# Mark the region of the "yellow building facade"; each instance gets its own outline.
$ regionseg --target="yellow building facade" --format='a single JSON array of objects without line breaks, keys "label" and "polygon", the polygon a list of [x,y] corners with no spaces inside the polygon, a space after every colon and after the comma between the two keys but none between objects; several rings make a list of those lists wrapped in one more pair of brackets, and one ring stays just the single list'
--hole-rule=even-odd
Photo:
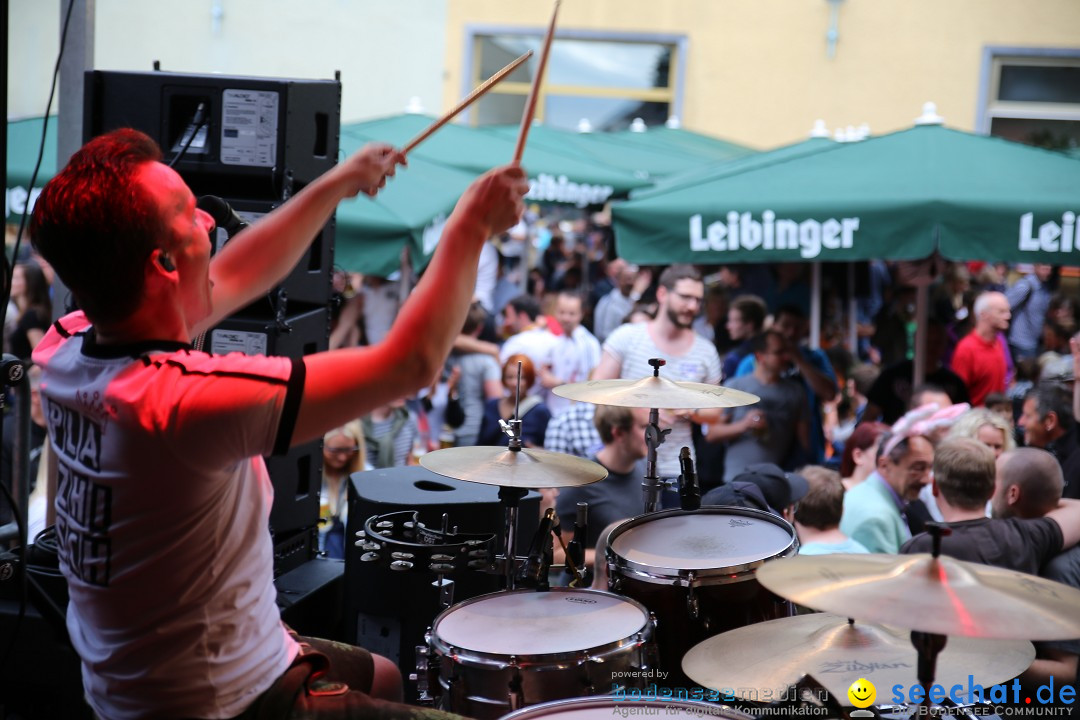
[{"label": "yellow building facade", "polygon": [[[684,127],[762,149],[804,139],[817,118],[831,130],[866,124],[874,135],[910,127],[926,101],[933,101],[949,126],[1043,144],[1080,145],[1080,0],[644,0],[562,0],[556,37],[538,115],[545,124],[572,128],[583,118],[595,129],[619,129],[640,115],[651,125],[676,115]],[[443,104],[447,107],[524,48],[539,48],[553,4],[534,0],[448,0]],[[516,73],[469,114],[473,125],[519,121],[532,71]]]}]

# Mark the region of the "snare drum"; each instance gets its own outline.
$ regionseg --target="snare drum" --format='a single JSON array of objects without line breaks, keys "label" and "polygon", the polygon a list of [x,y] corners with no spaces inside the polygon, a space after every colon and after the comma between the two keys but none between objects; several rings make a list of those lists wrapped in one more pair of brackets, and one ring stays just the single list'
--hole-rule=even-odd
[{"label": "snare drum", "polygon": [[433,623],[429,639],[434,675],[429,685],[440,695],[440,708],[482,720],[494,718],[521,707],[556,699],[611,692],[617,687],[643,687],[650,680],[652,621],[646,609],[635,601],[600,591],[555,587],[547,592],[524,590],[494,593],[459,603],[440,614]]},{"label": "snare drum", "polygon": [[655,715],[676,720],[701,720],[712,717],[734,720],[753,720],[753,716],[732,708],[695,700],[661,699],[635,699],[625,696],[598,696],[596,697],[554,701],[523,709],[507,715],[503,720],[611,720],[613,716]]},{"label": "snare drum", "polygon": [[668,683],[678,685],[688,681],[681,671],[682,656],[697,643],[720,632],[794,614],[791,604],[762,587],[755,579],[755,569],[765,562],[795,555],[799,547],[793,526],[777,516],[760,510],[729,506],[712,506],[693,511],[671,510],[641,515],[622,524],[612,531],[606,550],[610,590],[641,602],[656,617],[659,669],[668,673]]}]

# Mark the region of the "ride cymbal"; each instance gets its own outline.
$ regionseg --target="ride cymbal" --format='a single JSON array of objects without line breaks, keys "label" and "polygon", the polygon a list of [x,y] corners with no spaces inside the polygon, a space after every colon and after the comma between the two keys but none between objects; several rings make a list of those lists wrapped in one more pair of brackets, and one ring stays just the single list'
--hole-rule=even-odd
[{"label": "ride cymbal", "polygon": [[460,480],[488,485],[532,489],[554,487],[575,487],[593,483],[607,478],[607,470],[600,464],[575,456],[536,449],[526,448],[516,451],[497,446],[466,446],[439,450],[425,454],[420,459],[420,465],[435,473]]},{"label": "ride cymbal", "polygon": [[552,392],[560,397],[603,405],[640,408],[682,409],[726,408],[750,405],[761,401],[758,396],[738,390],[717,385],[676,381],[654,376],[638,380],[598,380],[567,384],[555,387]]},{"label": "ride cymbal", "polygon": [[755,574],[759,582],[773,592],[803,606],[861,620],[930,633],[957,636],[1006,639],[1049,640],[1080,638],[1080,590],[1029,574],[927,554],[900,555],[854,554],[844,555],[799,556],[763,565]]},{"label": "ride cymbal", "polygon": [[[896,685],[907,687],[917,684],[917,654],[908,632],[884,626],[849,622],[846,618],[826,613],[815,613],[757,623],[719,634],[696,645],[683,657],[682,672],[705,688],[728,691],[745,700],[780,697],[804,675],[810,674],[834,696],[844,699],[851,684],[864,677],[882,691]],[[985,686],[1006,682],[1028,668],[1035,656],[1034,646],[1026,640],[996,640],[980,638],[949,638],[937,659],[935,681],[947,688],[957,684],[967,688],[969,677]]]}]

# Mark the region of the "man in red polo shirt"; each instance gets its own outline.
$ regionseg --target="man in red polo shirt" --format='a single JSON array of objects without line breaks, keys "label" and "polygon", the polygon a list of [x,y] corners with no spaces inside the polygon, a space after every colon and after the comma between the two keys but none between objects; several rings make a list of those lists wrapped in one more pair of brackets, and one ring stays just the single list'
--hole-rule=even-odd
[{"label": "man in red polo shirt", "polygon": [[982,406],[988,393],[1005,391],[1007,370],[1006,354],[1008,350],[1004,339],[1011,316],[1009,303],[1004,294],[997,292],[986,292],[977,297],[973,308],[976,320],[974,329],[957,344],[952,361],[952,370],[965,382],[973,406]]}]

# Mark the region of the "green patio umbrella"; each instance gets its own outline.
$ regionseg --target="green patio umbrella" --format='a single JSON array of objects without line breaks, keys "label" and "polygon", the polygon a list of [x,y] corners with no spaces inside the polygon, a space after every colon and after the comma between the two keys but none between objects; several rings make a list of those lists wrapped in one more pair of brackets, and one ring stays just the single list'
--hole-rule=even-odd
[{"label": "green patio umbrella", "polygon": [[[384,277],[400,267],[401,248],[408,248],[413,268],[420,269],[426,265],[440,236],[443,223],[475,175],[429,161],[415,155],[410,157],[408,168],[398,168],[396,175],[374,199],[363,195],[342,202],[338,207],[335,246],[335,264],[347,270]],[[363,143],[343,133],[340,144],[344,157],[360,149]]]},{"label": "green patio umbrella", "polygon": [[38,154],[44,122],[41,117],[7,122],[7,180],[5,198],[5,222],[17,224],[25,206],[56,173],[56,117],[51,117],[48,125],[43,159],[33,192],[29,187],[30,180]]},{"label": "green patio umbrella", "polygon": [[630,199],[642,199],[669,192],[677,188],[696,185],[709,181],[737,174],[752,169],[760,169],[779,162],[784,162],[800,157],[838,148],[841,144],[825,138],[813,138],[771,150],[744,156],[725,161],[715,162],[658,180],[653,186],[631,191]]},{"label": "green patio umbrella", "polygon": [[625,130],[609,134],[613,139],[625,141],[639,147],[647,147],[686,152],[711,161],[724,161],[755,154],[756,150],[728,141],[684,129],[660,126],[650,127],[643,131]]},{"label": "green patio umbrella", "polygon": [[[664,147],[644,141],[644,133],[580,133],[543,126],[534,126],[530,131],[528,142],[546,150],[569,152],[608,167],[615,168],[642,180],[651,181],[696,169],[717,162],[715,158],[683,148]],[[478,130],[511,140],[516,139],[519,128],[515,126],[486,126]],[[743,148],[741,156],[753,152]],[[741,155],[733,153],[732,158]]]},{"label": "green patio umbrella", "polygon": [[[631,189],[644,186],[649,182],[613,168],[607,168],[566,151],[556,151],[528,143],[521,163],[529,174],[531,189],[527,199],[531,201],[560,203],[584,206],[603,203],[612,196],[626,196]],[[513,156],[515,138],[507,139],[456,124],[449,124],[441,129],[412,152],[410,156],[452,167],[469,173],[478,174],[509,162]],[[381,119],[342,125],[342,138],[347,136],[360,141],[379,140],[402,146],[426,128],[435,119],[425,115],[405,114]]]},{"label": "green patio umbrella", "polygon": [[928,125],[773,163],[618,204],[612,209],[618,255],[640,264],[811,261],[925,258],[936,250],[949,259],[1075,264],[1080,255],[1075,218],[1080,209],[1080,162],[1057,153],[999,139]]}]

